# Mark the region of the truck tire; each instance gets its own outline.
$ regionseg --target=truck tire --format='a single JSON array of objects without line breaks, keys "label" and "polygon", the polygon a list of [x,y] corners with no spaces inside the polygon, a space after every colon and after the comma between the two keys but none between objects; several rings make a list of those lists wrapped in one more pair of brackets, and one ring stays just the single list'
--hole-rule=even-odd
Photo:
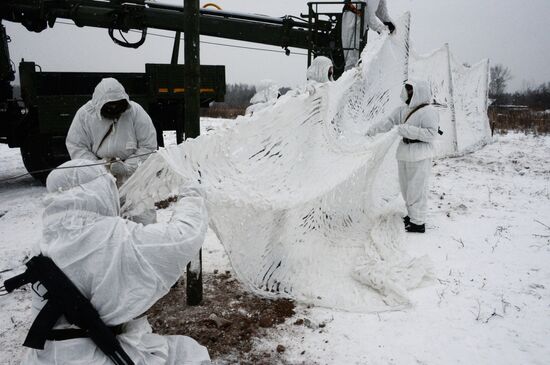
[{"label": "truck tire", "polygon": [[38,134],[31,134],[26,137],[20,148],[24,165],[28,172],[36,179],[45,185],[47,177],[51,169],[55,168],[64,162],[70,160],[70,158],[64,143],[64,138]]}]

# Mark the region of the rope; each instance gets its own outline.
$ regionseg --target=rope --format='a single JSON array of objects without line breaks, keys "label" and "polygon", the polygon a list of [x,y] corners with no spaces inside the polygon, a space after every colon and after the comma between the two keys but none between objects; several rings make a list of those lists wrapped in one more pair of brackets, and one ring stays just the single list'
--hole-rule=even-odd
[{"label": "rope", "polygon": [[[117,161],[109,161],[107,162],[102,162],[89,164],[78,166],[73,166],[59,167],[37,170],[32,171],[19,175],[18,175],[0,180],[0,183],[2,183],[20,178],[29,175],[37,173],[49,172],[55,170],[68,169],[88,167],[102,165],[107,165]],[[146,153],[134,156],[127,158],[127,160],[141,157],[149,155],[157,152],[156,150],[152,152]],[[116,160],[120,162],[120,159]]]}]

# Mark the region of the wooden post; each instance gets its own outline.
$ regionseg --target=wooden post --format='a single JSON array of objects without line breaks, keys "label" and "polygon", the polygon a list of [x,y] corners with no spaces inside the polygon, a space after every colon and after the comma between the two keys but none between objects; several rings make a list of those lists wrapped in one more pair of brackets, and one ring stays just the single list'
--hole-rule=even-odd
[{"label": "wooden post", "polygon": [[449,45],[448,43],[445,43],[445,48],[447,55],[448,70],[449,90],[448,88],[449,96],[449,107],[451,112],[452,132],[454,136],[453,141],[453,152],[458,154],[458,136],[457,127],[456,112],[454,96],[454,87],[453,83],[454,83],[452,71],[451,60],[451,55]]},{"label": "wooden post", "polygon": [[[185,121],[184,126],[185,138],[194,138],[200,135],[200,53],[199,12],[200,8],[199,4],[199,0],[184,0],[184,40],[185,62]],[[202,283],[202,250],[198,255],[187,267],[187,284],[186,289],[188,305],[199,305],[202,301],[203,288]]]}]

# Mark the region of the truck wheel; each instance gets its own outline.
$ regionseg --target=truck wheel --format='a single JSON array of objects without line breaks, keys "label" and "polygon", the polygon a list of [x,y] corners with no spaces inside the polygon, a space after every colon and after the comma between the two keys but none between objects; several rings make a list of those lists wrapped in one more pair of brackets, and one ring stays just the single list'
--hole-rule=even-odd
[{"label": "truck wheel", "polygon": [[24,165],[28,172],[36,179],[45,185],[46,179],[51,169],[55,168],[64,162],[70,160],[69,156],[64,143],[64,138],[59,138],[45,135],[33,134],[26,137],[25,141],[21,146],[21,153]]}]

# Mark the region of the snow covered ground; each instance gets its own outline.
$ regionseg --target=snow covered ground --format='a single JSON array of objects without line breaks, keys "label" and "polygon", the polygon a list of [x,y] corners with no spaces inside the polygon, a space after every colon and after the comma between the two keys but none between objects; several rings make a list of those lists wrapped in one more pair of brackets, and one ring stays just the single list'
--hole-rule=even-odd
[{"label": "snow covered ground", "polygon": [[[270,358],[274,362],[297,364],[550,364],[550,213],[550,136],[541,137],[511,134],[496,137],[494,143],[477,152],[462,157],[439,160],[434,168],[427,234],[409,234],[405,249],[414,256],[428,255],[434,263],[437,280],[434,285],[410,292],[415,306],[407,310],[374,314],[358,314],[297,305],[297,316],[272,331],[268,337],[256,341],[259,348],[274,352],[279,343],[287,349],[283,353]],[[0,183],[0,282],[24,268],[1,273],[6,269],[21,265],[29,254],[33,243],[40,238],[42,202],[46,190],[29,176]],[[23,350],[21,346],[29,326],[30,292],[18,291],[12,295],[0,297],[0,364],[17,364]],[[209,232],[203,254],[206,272],[229,267],[229,262],[214,234]],[[18,150],[0,144],[0,180],[25,172]],[[296,319],[306,319],[306,325],[294,325]]]}]

